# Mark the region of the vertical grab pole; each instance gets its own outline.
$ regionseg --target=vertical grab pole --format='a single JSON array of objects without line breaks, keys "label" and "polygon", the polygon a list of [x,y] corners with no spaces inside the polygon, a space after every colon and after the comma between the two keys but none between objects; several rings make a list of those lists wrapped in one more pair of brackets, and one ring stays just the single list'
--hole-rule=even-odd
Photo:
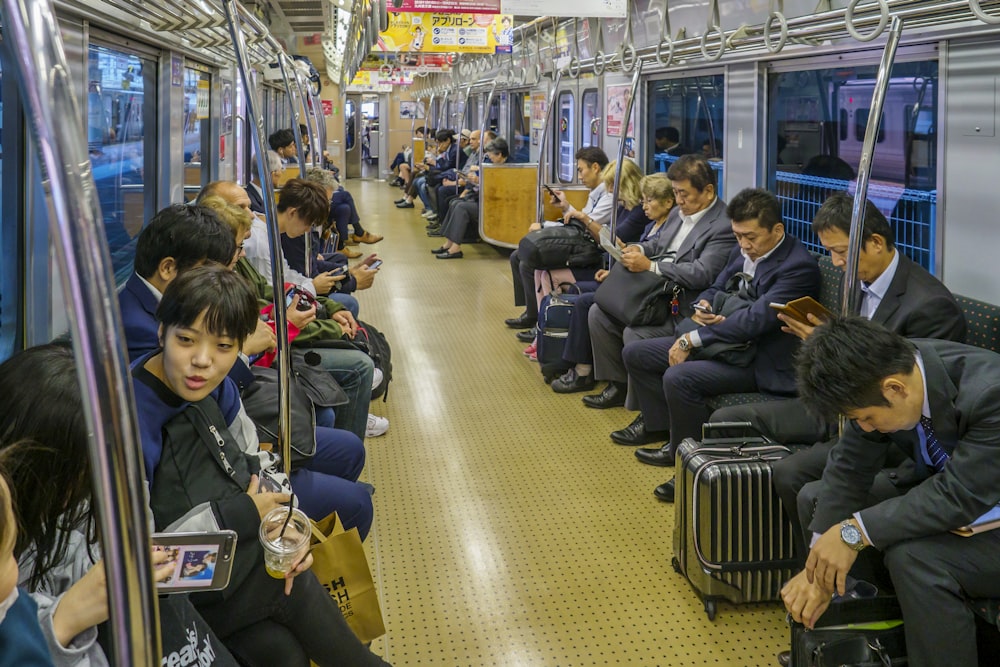
[{"label": "vertical grab pole", "polygon": [[[294,78],[303,115],[305,116],[305,124],[311,147],[310,155],[313,166],[317,166],[316,159],[316,133],[310,123],[311,115],[306,107],[306,88],[303,84],[301,73],[295,65],[295,61],[289,60]],[[312,235],[311,231],[304,235],[304,272],[307,278],[312,276],[312,258],[313,254],[312,243]],[[299,154],[300,168],[300,174],[304,179],[306,168],[306,157],[303,151]],[[296,124],[295,132],[301,134],[301,128]],[[300,146],[302,142],[301,137],[298,138]]]},{"label": "vertical grab pole", "polygon": [[613,202],[610,228],[611,242],[616,244],[616,234],[618,218],[618,209],[621,175],[625,153],[625,146],[628,134],[628,130],[643,65],[640,58],[636,64],[631,85],[629,98],[626,105],[622,130],[622,135],[618,150],[613,189]]},{"label": "vertical grab pole", "polygon": [[249,73],[249,65],[244,37],[239,23],[240,15],[236,0],[226,0],[222,3],[233,43],[237,66],[242,81],[247,110],[247,118],[254,120],[255,131],[251,133],[263,194],[265,213],[270,245],[271,276],[276,306],[273,313],[275,319],[278,351],[279,411],[278,446],[282,456],[284,472],[290,474],[291,454],[290,415],[290,359],[286,313],[283,307],[284,281],[280,236],[273,193],[274,182],[267,164],[267,146],[263,119],[257,107],[256,87]]},{"label": "vertical grab pole", "polygon": [[152,667],[160,663],[161,651],[158,616],[152,578],[141,450],[127,361],[122,344],[122,326],[107,244],[104,239],[102,217],[84,138],[78,123],[65,121],[83,117],[69,78],[69,69],[53,9],[47,0],[3,0],[4,29],[41,170],[55,216],[49,222],[67,302],[77,373],[88,430],[93,434],[87,441],[105,566],[111,626],[111,663]]},{"label": "vertical grab pole", "polygon": [[483,161],[486,143],[485,138],[485,134],[488,128],[489,118],[489,110],[497,88],[498,82],[496,78],[494,78],[485,102],[483,117],[481,125],[481,129],[479,155],[479,195],[478,199],[479,217],[479,227],[480,235],[483,235],[484,227],[483,204],[483,192],[482,188],[485,176],[485,165]]},{"label": "vertical grab pole", "polygon": [[290,75],[286,62],[287,57],[275,39],[269,37],[268,42],[276,52],[280,71],[291,111],[292,123],[292,130],[294,135],[298,162],[301,178],[305,178],[306,170],[301,131],[299,127],[300,121],[298,90],[298,84],[293,88],[291,84],[290,76],[294,76],[294,71]]},{"label": "vertical grab pole", "polygon": [[862,246],[862,234],[872,161],[892,66],[901,36],[903,23],[899,16],[893,16],[887,40],[878,71],[859,164],[856,191],[853,203],[848,254],[845,272],[845,287],[842,297],[842,315],[858,315],[860,308],[860,293],[857,274],[859,256]]},{"label": "vertical grab pole", "polygon": [[536,191],[536,221],[542,221],[544,210],[541,187],[545,180],[545,173],[547,150],[547,141],[548,131],[555,114],[554,105],[562,74],[562,69],[557,69],[553,78],[553,86],[548,98],[548,105],[545,120],[539,138],[538,184]]},{"label": "vertical grab pole", "polygon": [[[309,161],[314,167],[321,166],[321,164],[317,164],[315,147],[318,134],[315,128],[315,120],[309,108],[311,105],[311,99],[308,95],[308,85],[305,81],[302,73],[295,64],[295,60],[291,60],[292,70],[298,92],[301,108],[301,112],[304,117],[307,135],[310,145],[310,149]],[[302,159],[305,160],[304,154]]]}]

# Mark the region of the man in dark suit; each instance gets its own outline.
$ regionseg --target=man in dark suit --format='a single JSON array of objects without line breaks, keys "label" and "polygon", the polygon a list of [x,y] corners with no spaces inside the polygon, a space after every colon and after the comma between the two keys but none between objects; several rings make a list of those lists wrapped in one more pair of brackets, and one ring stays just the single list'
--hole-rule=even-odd
[{"label": "man in dark suit", "polygon": [[[892,227],[870,200],[866,205],[858,272],[862,285],[861,315],[907,338],[933,338],[964,342],[966,333],[965,319],[954,297],[943,284],[895,248]],[[760,432],[783,444],[798,444],[826,440],[772,464],[774,485],[792,520],[797,553],[803,558],[806,552],[799,516],[804,510],[795,511],[797,506],[812,507],[813,493],[799,494],[806,485],[820,479],[829,453],[837,440],[824,437],[836,427],[806,410],[800,401],[794,400],[726,407],[713,413],[710,422],[750,421]],[[814,217],[813,227],[835,265],[843,270],[846,264],[853,199],[843,192],[829,197]],[[879,500],[899,495],[913,483],[912,466],[903,452],[896,452],[888,459],[888,468],[877,477],[871,492],[873,498]],[[805,340],[814,328],[779,313],[787,331]]]},{"label": "man in dark suit", "polygon": [[692,152],[680,144],[680,134],[677,128],[670,126],[658,128],[655,132],[654,138],[655,148],[655,153],[666,153],[669,155],[677,157]]},{"label": "man in dark suit", "polygon": [[[964,598],[1000,597],[1000,530],[961,537],[949,532],[974,522],[1000,503],[1000,355],[949,341],[925,340],[909,341],[877,324],[856,317],[837,319],[819,328],[803,345],[797,364],[798,387],[804,404],[832,419],[841,414],[851,420],[830,456],[810,526],[814,537],[805,570],[783,587],[782,597],[791,615],[811,628],[830,603],[833,592],[844,593],[847,574],[861,550],[871,546],[882,552],[903,612],[909,664],[918,667],[973,667],[978,664],[973,612],[965,606]],[[870,505],[868,493],[892,446],[908,452],[922,481],[905,494]]]},{"label": "man in dark suit", "polygon": [[[817,262],[799,240],[785,233],[778,199],[764,189],[746,189],[737,194],[727,209],[738,245],[730,255],[730,261],[711,287],[698,297],[698,305],[705,309],[692,315],[694,330],[677,337],[632,342],[624,348],[623,357],[648,431],[669,432],[669,441],[658,449],[636,451],[638,460],[654,465],[673,465],[675,449],[684,438],[697,437],[710,413],[705,400],[717,394],[760,391],[781,397],[795,394],[793,359],[799,341],[782,333],[769,304],[818,294],[820,279]],[[711,357],[710,345],[754,343],[756,352],[747,366]],[[749,304],[723,315],[712,312],[720,308],[721,296],[737,279],[744,282]],[[623,433],[619,432],[612,436],[620,443]]]},{"label": "man in dark suit", "polygon": [[[678,159],[667,171],[676,203],[656,238],[625,247],[622,263],[632,272],[650,271],[677,283],[693,294],[708,287],[727,263],[734,241],[725,202],[718,198],[715,173],[701,156],[689,155]],[[588,310],[588,324],[593,352],[594,377],[598,380],[608,380],[608,384],[601,393],[584,397],[583,401],[586,406],[599,409],[624,405],[635,411],[639,407],[634,398],[626,395],[628,375],[622,360],[622,349],[631,341],[673,335],[675,321],[671,319],[661,325],[637,327],[629,327],[606,314],[595,302]],[[650,437],[644,433],[641,413],[631,427],[639,439]],[[686,297],[680,305],[685,316],[693,312]],[[656,440],[645,440],[634,444],[645,444]]]}]

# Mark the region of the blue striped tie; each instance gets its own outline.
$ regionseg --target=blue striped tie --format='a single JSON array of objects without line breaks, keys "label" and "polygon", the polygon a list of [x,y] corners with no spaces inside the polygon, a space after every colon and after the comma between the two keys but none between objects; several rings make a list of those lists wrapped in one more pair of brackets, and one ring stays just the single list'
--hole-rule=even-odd
[{"label": "blue striped tie", "polygon": [[932,420],[928,417],[921,416],[920,423],[924,430],[926,451],[929,459],[937,472],[941,472],[949,458],[948,454],[944,450],[940,445],[932,425]]}]

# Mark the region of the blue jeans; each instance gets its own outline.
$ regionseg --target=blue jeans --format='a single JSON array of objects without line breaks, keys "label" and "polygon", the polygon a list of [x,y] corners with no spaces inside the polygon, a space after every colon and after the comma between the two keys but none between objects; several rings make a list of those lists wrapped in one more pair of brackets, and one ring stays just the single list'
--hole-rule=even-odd
[{"label": "blue jeans", "polygon": [[356,526],[363,541],[367,535],[373,520],[373,506],[368,490],[356,482],[365,464],[365,451],[363,441],[354,434],[345,430],[317,427],[316,432],[317,447],[314,456],[292,472],[290,479],[301,509],[312,519],[318,521],[336,511],[346,530]]},{"label": "blue jeans", "polygon": [[419,197],[425,209],[429,210],[433,210],[429,194],[428,185],[425,177],[421,177],[416,180],[415,185]]},{"label": "blue jeans", "polygon": [[336,407],[336,427],[347,430],[364,440],[367,425],[368,409],[370,401],[374,371],[374,364],[368,355],[356,349],[348,349],[315,347],[310,349],[320,356],[320,367],[329,372],[344,390],[348,398],[348,404]]},{"label": "blue jeans", "polygon": [[341,304],[350,312],[357,321],[359,314],[359,303],[356,298],[349,294],[335,292],[331,292],[326,297]]}]

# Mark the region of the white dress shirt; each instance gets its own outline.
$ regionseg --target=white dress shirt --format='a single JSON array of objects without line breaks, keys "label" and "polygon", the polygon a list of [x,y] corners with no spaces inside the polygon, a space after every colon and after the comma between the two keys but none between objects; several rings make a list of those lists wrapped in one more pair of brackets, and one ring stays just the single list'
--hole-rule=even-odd
[{"label": "white dress shirt", "polygon": [[[251,235],[244,243],[244,249],[247,259],[256,270],[269,281],[271,280],[271,266],[267,224],[264,220],[255,215],[251,224]],[[291,268],[282,254],[284,277],[285,281],[292,283],[308,292],[314,297],[318,296],[312,280]],[[275,292],[280,294],[283,290],[279,289]]]}]

